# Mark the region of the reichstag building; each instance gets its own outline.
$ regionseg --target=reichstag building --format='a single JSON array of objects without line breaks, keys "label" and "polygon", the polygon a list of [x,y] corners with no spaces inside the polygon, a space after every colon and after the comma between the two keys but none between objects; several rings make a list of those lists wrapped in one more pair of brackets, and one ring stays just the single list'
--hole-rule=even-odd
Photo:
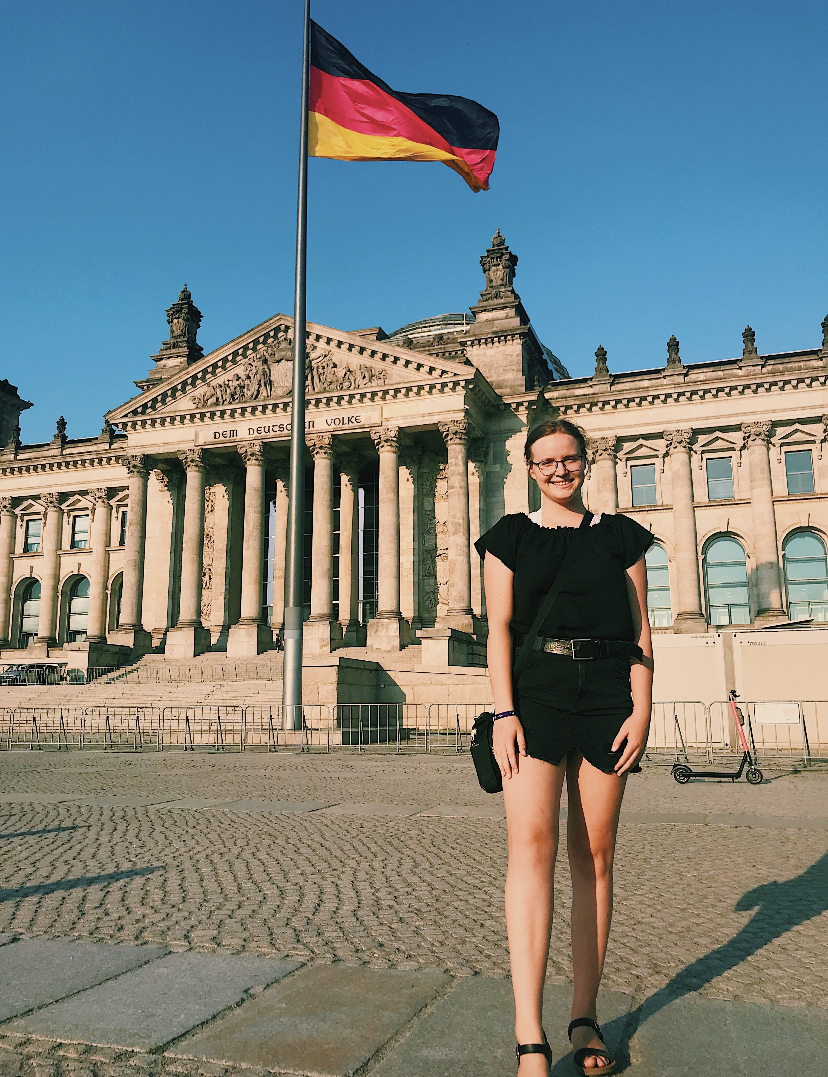
[{"label": "reichstag building", "polygon": [[[828,620],[828,395],[828,317],[816,347],[763,355],[749,326],[737,357],[684,365],[675,336],[667,342],[663,364],[618,374],[600,346],[593,376],[574,378],[538,338],[513,284],[517,259],[498,230],[481,260],[486,285],[469,313],[440,315],[387,333],[378,327],[346,331],[309,323],[307,345],[305,655],[420,656],[433,667],[480,666],[487,622],[480,566],[471,543],[503,514],[534,510],[540,501],[522,460],[526,428],[539,418],[557,414],[583,425],[592,445],[586,500],[593,511],[628,513],[657,537],[648,557],[650,622],[659,633],[718,633],[727,627]],[[283,621],[293,321],[279,314],[205,356],[196,339],[202,316],[186,286],[167,312],[169,333],[133,398],[109,411],[99,436],[68,438],[62,417],[50,443],[28,445],[21,437],[20,414],[31,406],[7,380],[0,387],[0,659],[66,659],[71,666],[112,666],[141,660],[187,662],[208,651],[251,657],[273,650]]]}]

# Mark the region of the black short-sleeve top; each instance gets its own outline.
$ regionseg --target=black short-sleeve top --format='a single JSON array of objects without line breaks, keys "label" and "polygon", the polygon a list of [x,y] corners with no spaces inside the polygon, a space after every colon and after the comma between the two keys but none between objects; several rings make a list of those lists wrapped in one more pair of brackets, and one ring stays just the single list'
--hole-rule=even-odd
[{"label": "black short-sleeve top", "polygon": [[561,639],[594,638],[635,642],[625,571],[642,557],[653,542],[652,534],[635,521],[621,514],[602,514],[592,520],[592,526],[547,528],[524,513],[505,515],[474,544],[481,557],[488,551],[514,572],[514,612],[511,627],[518,634],[528,634],[541,603],[552,586],[565,556],[573,544],[578,545],[578,554],[565,583],[540,631],[540,635]]}]

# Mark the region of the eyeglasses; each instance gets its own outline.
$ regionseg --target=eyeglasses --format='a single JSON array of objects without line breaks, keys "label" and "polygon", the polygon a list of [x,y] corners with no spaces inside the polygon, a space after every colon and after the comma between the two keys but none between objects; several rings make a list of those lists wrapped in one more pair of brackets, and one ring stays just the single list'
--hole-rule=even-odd
[{"label": "eyeglasses", "polygon": [[575,473],[579,471],[583,464],[583,459],[579,456],[568,456],[560,460],[549,459],[541,461],[532,461],[532,466],[536,467],[544,477],[555,473],[559,465],[563,466],[566,472],[571,473]]}]

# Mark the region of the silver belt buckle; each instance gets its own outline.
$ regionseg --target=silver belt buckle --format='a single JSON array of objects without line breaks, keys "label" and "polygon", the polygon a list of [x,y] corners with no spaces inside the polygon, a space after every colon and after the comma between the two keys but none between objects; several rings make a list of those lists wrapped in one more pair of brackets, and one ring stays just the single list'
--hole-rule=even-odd
[{"label": "silver belt buckle", "polygon": [[592,641],[586,638],[582,638],[580,639],[575,639],[571,640],[571,655],[574,660],[583,661],[590,660],[594,660],[594,656],[589,655],[583,656],[576,654],[576,644],[581,643],[585,644]]}]

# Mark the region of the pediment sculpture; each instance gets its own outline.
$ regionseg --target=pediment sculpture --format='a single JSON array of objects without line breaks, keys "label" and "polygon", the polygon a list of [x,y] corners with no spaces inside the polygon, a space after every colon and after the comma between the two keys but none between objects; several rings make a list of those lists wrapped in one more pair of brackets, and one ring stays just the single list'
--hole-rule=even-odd
[{"label": "pediment sculpture", "polygon": [[[202,408],[239,404],[261,400],[282,398],[290,395],[292,379],[292,343],[287,330],[281,329],[272,340],[248,353],[239,365],[226,375],[198,391],[192,398],[193,405]],[[331,349],[317,346],[309,348],[306,354],[306,391],[309,395],[366,388],[373,385],[380,386],[387,383],[386,371],[364,364],[350,363]]]}]

